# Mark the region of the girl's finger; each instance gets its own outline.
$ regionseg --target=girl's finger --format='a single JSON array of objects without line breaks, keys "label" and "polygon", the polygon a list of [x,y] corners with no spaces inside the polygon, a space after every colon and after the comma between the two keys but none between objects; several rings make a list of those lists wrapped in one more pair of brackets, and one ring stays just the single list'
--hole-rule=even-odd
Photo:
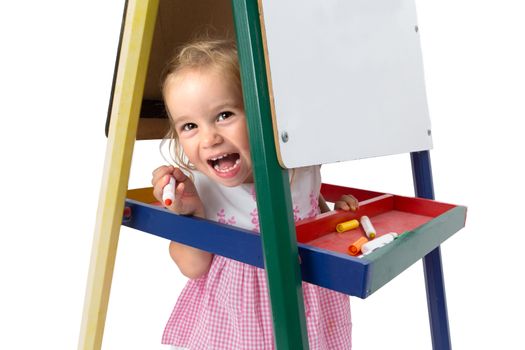
[{"label": "girl's finger", "polygon": [[347,203],[349,209],[353,210],[351,211],[356,211],[359,207],[359,203],[355,197],[351,195],[343,195],[341,198],[343,201]]},{"label": "girl's finger", "polygon": [[156,180],[153,184],[153,192],[154,196],[157,200],[162,201],[162,193],[164,188],[168,183],[170,180],[170,175],[166,174],[164,174],[164,175]]},{"label": "girl's finger", "polygon": [[349,203],[355,201],[355,197],[354,197],[351,195],[342,195],[341,198],[341,200],[346,202]]},{"label": "girl's finger", "polygon": [[152,176],[152,180],[151,182],[154,187],[155,185],[159,180],[160,179],[168,174],[170,174],[173,170],[171,166],[161,166],[153,171]]},{"label": "girl's finger", "polygon": [[185,181],[188,177],[182,172],[180,168],[174,168],[172,172],[172,174],[177,182],[181,182]]},{"label": "girl's finger", "polygon": [[350,207],[346,201],[340,200],[341,201],[336,201],[334,204],[334,208],[339,209],[345,210],[349,210],[350,208]]},{"label": "girl's finger", "polygon": [[163,165],[164,166],[160,166],[154,170],[153,169],[152,176],[154,177],[161,172],[162,173],[169,171],[169,166]]},{"label": "girl's finger", "polygon": [[183,195],[185,186],[183,182],[181,182],[176,185],[175,192],[175,200],[173,201],[173,205],[169,208],[171,209],[177,213],[181,214],[185,214],[183,211]]},{"label": "girl's finger", "polygon": [[177,197],[182,198],[184,192],[185,186],[184,182],[180,182],[176,187],[175,192]]}]

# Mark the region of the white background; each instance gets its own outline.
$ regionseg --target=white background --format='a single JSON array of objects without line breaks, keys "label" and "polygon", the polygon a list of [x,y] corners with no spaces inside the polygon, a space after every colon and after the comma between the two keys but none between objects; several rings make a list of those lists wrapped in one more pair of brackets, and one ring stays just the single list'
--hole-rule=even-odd
[{"label": "white background", "polygon": [[[0,121],[1,186],[0,267],[0,349],[76,349],[105,151],[104,127],[120,27],[123,1],[1,1],[0,5]],[[429,106],[433,129],[434,149],[431,153],[436,196],[439,201],[468,205],[467,227],[442,245],[442,249],[453,349],[523,349],[524,281],[523,249],[525,241],[522,223],[525,173],[521,165],[525,146],[522,120],[525,116],[525,38],[524,5],[518,0],[483,1],[449,0],[440,1],[420,0],[417,4]],[[123,228],[118,251],[103,349],[159,349],[161,331],[184,281],[167,255],[167,241]],[[397,349],[419,350],[431,348],[421,263],[417,263],[365,301],[352,297],[354,350]],[[401,155],[326,166],[322,169],[325,182],[408,195],[413,194],[409,155]],[[129,188],[148,186],[151,169],[163,162],[155,142],[137,143]]]}]

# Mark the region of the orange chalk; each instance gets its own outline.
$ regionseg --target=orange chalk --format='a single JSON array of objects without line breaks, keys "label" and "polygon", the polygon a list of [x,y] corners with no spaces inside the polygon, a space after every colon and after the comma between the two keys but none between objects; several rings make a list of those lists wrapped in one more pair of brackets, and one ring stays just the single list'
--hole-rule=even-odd
[{"label": "orange chalk", "polygon": [[359,221],[354,219],[354,220],[347,221],[339,224],[336,227],[336,231],[340,233],[346,231],[354,229],[358,227],[359,227]]},{"label": "orange chalk", "polygon": [[358,256],[361,251],[361,249],[362,245],[368,242],[368,239],[365,237],[361,237],[354,242],[348,247],[348,253],[353,256]]}]

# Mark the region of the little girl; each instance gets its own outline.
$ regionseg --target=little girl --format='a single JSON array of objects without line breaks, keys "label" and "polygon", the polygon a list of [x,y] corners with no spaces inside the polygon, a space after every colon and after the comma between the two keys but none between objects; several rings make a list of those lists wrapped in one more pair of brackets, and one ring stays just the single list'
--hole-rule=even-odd
[{"label": "little girl", "polygon": [[[259,232],[258,218],[246,119],[243,103],[237,52],[233,42],[225,40],[201,40],[185,45],[169,63],[163,75],[162,91],[171,124],[169,138],[177,167],[161,166],[153,172],[154,195],[161,202],[163,189],[172,176],[176,179],[175,199],[168,209],[182,215],[193,215]],[[184,275],[190,279],[181,293],[164,331],[162,343],[172,345],[172,349],[211,350],[275,349],[265,270],[175,242],[170,242],[170,255]],[[310,349],[351,349],[351,329],[349,296],[303,282],[305,312]],[[319,204],[326,209],[326,204],[320,195],[320,166],[313,166],[290,170],[290,181],[295,221],[320,214]],[[351,196],[345,196],[335,204],[336,209],[357,210],[357,200]]]}]

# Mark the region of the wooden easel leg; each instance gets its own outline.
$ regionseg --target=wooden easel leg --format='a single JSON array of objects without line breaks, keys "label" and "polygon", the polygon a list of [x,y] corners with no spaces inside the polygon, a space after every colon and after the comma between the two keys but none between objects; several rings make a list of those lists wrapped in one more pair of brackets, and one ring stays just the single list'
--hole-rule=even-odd
[{"label": "wooden easel leg", "polygon": [[[434,350],[451,350],[451,345],[444,281],[441,257],[440,248],[439,246],[424,257],[423,262],[425,277],[427,300],[431,330],[432,344]],[[428,151],[411,153],[412,169],[416,196],[430,199],[434,199],[434,195],[430,157]]]},{"label": "wooden easel leg", "polygon": [[84,308],[78,350],[97,350],[101,348],[117,246],[128,182],[131,162],[150,51],[159,0],[129,0],[127,4],[126,23],[122,38],[119,70],[114,88],[114,96],[107,146],[104,171],[99,199],[99,204],[86,291]]},{"label": "wooden easel leg", "polygon": [[278,164],[274,140],[268,84],[266,74],[259,12],[257,0],[233,0],[233,6],[245,106],[249,129],[251,154],[254,166],[254,174],[261,234],[272,312],[276,349],[308,349],[308,343],[297,248],[288,175]]},{"label": "wooden easel leg", "polygon": [[445,290],[441,259],[440,247],[439,246],[423,258],[427,296],[427,300],[431,329],[432,342],[434,350],[451,350],[451,343],[449,329]]}]

